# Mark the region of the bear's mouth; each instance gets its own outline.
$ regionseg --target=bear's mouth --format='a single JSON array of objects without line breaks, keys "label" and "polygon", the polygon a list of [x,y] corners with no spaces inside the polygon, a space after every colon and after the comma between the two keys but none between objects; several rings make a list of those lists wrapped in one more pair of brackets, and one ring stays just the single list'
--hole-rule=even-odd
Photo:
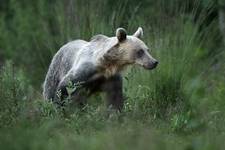
[{"label": "bear's mouth", "polygon": [[158,61],[153,61],[155,62],[148,63],[143,65],[144,68],[148,70],[151,70],[157,67],[158,63]]}]

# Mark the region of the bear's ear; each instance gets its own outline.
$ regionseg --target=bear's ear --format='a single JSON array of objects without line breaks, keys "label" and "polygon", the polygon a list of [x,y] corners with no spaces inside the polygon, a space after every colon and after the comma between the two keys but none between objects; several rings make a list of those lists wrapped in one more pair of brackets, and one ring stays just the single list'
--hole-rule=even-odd
[{"label": "bear's ear", "polygon": [[127,33],[125,29],[123,28],[118,28],[116,31],[116,36],[119,42],[124,42],[122,41],[126,40],[127,36]]},{"label": "bear's ear", "polygon": [[135,33],[132,35],[138,38],[142,38],[143,36],[143,30],[140,26]]}]

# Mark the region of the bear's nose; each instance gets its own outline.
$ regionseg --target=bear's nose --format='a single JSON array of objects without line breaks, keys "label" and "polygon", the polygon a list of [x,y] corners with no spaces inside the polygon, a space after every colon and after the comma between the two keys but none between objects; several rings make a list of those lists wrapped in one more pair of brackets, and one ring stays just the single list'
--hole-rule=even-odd
[{"label": "bear's nose", "polygon": [[145,69],[149,69],[150,70],[156,68],[156,67],[159,62],[157,61],[152,61],[150,62],[145,65],[144,66]]},{"label": "bear's nose", "polygon": [[159,62],[157,61],[155,61],[154,64],[155,68],[157,66]]}]

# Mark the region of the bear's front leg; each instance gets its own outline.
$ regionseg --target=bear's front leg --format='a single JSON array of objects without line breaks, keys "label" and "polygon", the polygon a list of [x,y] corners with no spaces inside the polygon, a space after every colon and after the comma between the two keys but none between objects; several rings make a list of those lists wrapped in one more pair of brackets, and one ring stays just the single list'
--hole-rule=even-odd
[{"label": "bear's front leg", "polygon": [[103,86],[103,90],[106,92],[106,96],[107,102],[108,107],[112,107],[112,108],[120,111],[120,113],[123,107],[123,101],[122,84],[122,78],[120,74],[116,74],[118,75],[115,75],[107,79],[106,80]]},{"label": "bear's front leg", "polygon": [[[80,65],[79,66],[76,70],[71,69],[68,73],[60,82],[57,88],[57,89],[54,100],[55,101],[60,103],[61,101],[69,96],[67,89],[69,85],[70,84],[74,85],[78,84],[79,86],[79,88],[75,90],[72,94],[73,96],[74,94],[73,99],[77,97],[80,97],[75,93],[81,93],[77,91],[84,88],[83,87],[89,80],[90,79],[95,75],[97,71],[93,64],[88,62],[87,62]],[[60,92],[60,93],[58,96],[57,93]]]}]

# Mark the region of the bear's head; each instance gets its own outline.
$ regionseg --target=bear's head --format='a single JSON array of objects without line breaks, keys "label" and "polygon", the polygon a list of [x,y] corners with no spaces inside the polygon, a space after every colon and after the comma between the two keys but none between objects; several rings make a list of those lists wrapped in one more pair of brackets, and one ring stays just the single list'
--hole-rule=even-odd
[{"label": "bear's head", "polygon": [[118,28],[116,31],[116,39],[116,44],[110,48],[104,56],[104,60],[106,60],[106,62],[109,62],[115,66],[123,68],[125,66],[131,64],[137,64],[144,67],[146,69],[153,69],[157,66],[158,62],[158,61],[151,56],[149,52],[149,48],[146,45],[141,39],[143,35],[143,30],[140,26],[137,31],[132,35],[128,36],[126,30],[122,28]]}]

